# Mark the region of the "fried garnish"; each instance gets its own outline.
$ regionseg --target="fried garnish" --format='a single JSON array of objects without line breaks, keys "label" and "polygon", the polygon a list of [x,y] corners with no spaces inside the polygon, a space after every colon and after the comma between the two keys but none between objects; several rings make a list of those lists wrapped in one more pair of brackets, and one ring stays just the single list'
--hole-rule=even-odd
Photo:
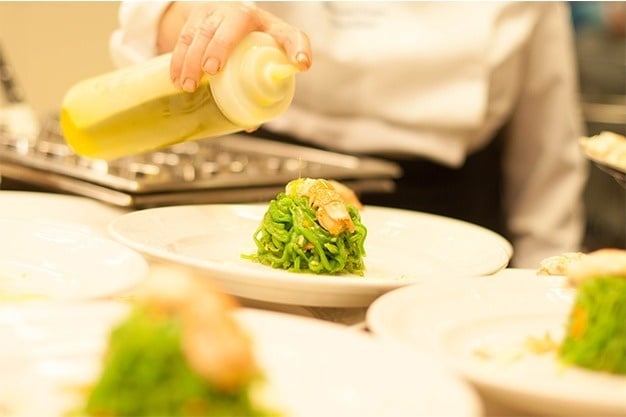
[{"label": "fried garnish", "polygon": [[536,273],[539,275],[566,275],[569,267],[572,262],[582,259],[585,255],[583,252],[568,252],[562,254],[546,258],[540,262],[540,266]]},{"label": "fried garnish", "polygon": [[583,137],[579,139],[579,143],[585,152],[590,158],[602,163],[606,164],[626,172],[626,137],[616,133],[608,131],[604,131],[599,134],[591,137]]},{"label": "fried garnish", "polygon": [[567,269],[567,278],[570,285],[577,286],[588,279],[599,277],[622,277],[626,279],[626,250],[610,248],[603,248],[590,253],[572,262]]},{"label": "fried garnish", "polygon": [[346,206],[347,202],[353,204],[355,200],[360,205],[356,195],[348,188],[336,182],[322,179],[300,178],[288,183],[286,187],[286,194],[304,196],[309,199],[309,203],[316,211],[316,218],[320,225],[335,237],[344,231],[354,232],[355,228],[354,224]]}]

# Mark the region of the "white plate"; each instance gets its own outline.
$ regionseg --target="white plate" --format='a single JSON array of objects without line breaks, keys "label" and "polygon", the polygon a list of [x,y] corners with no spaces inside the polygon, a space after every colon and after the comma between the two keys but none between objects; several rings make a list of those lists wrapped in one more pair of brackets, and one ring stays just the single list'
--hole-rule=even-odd
[{"label": "white plate", "polygon": [[241,255],[257,252],[253,237],[268,206],[264,205],[198,205],[155,208],[128,213],[112,221],[108,230],[115,239],[149,256],[190,266],[208,273],[221,284],[225,291],[241,297],[278,303],[330,307],[365,307],[383,293],[398,287],[450,275],[454,277],[490,274],[506,266],[512,253],[511,245],[499,235],[471,224],[438,216],[408,211],[367,206],[362,213],[362,220],[368,231],[365,247],[367,253],[365,276],[325,276],[284,271],[242,259]]},{"label": "white plate", "polygon": [[494,314],[512,314],[525,311],[530,308],[546,311],[556,304],[566,310],[573,297],[573,292],[563,286],[564,278],[559,276],[538,276],[534,270],[508,268],[489,276],[468,278],[451,284],[448,280],[442,281],[435,280],[394,290],[375,300],[367,310],[366,319],[368,328],[378,336],[387,339],[400,341],[428,352],[433,352],[436,345],[436,329],[461,320],[488,317]]},{"label": "white plate", "polygon": [[48,221],[56,223],[67,223],[85,231],[106,236],[108,223],[120,215],[128,212],[128,210],[103,204],[97,201],[77,196],[39,192],[15,191],[1,190],[0,195],[0,218],[27,220]]},{"label": "white plate", "polygon": [[434,363],[431,357],[415,353],[398,345],[377,341],[364,333],[351,331],[340,325],[309,318],[256,310],[240,310],[239,319],[252,335],[258,359],[266,372],[277,401],[289,415],[296,417],[343,416],[476,416],[481,414],[481,405],[475,394],[469,387]]},{"label": "white plate", "polygon": [[69,300],[88,299],[113,295],[132,288],[147,276],[148,264],[140,254],[112,240],[92,233],[88,233],[72,224],[0,218],[0,297],[0,301],[14,301],[24,299]]},{"label": "white plate", "polygon": [[64,389],[68,386],[80,386],[94,379],[100,368],[100,363],[97,359],[105,353],[106,343],[111,328],[129,313],[129,305],[119,301],[91,301],[67,303],[0,304],[0,370],[0,416],[37,417],[41,416],[60,417],[76,403],[75,391]]},{"label": "white plate", "polygon": [[107,338],[111,327],[125,317],[130,310],[130,304],[117,300],[90,300],[85,302],[56,303],[0,304],[0,338],[3,342],[0,346],[0,358],[4,359],[17,357],[44,358],[63,356],[102,354],[103,338]]},{"label": "white plate", "polygon": [[[318,320],[279,313],[242,308],[236,316],[254,340],[255,355],[268,380],[268,399],[290,417],[339,416],[343,417],[390,416],[480,416],[482,408],[475,391],[466,384],[433,363],[432,358],[394,344],[377,341],[366,334],[351,331],[342,326]],[[14,397],[8,399],[5,408],[11,407],[25,416],[36,416],[38,411],[46,410],[48,416],[60,415],[63,409],[78,404],[79,397],[67,393],[67,384],[84,383],[98,373],[93,354],[91,362],[81,360],[84,356],[68,345],[77,361],[65,361],[65,371],[38,380],[35,376],[44,374],[44,367],[30,365],[31,375],[21,377],[22,387],[29,381],[38,382],[27,391],[38,399],[27,404],[17,402]],[[102,343],[105,339],[92,333],[91,340]],[[65,326],[60,319],[57,326]],[[5,374],[6,381],[13,377]],[[62,353],[57,349],[56,358]],[[103,324],[103,317],[97,320]]]},{"label": "white plate", "polygon": [[539,340],[547,335],[557,344],[561,339],[576,292],[564,285],[564,277],[537,276],[533,270],[508,269],[488,277],[476,277],[454,286],[430,285],[407,287],[388,293],[373,303],[367,313],[367,325],[373,333],[384,340],[394,340],[427,352],[436,353],[454,370],[476,385],[489,401],[494,401],[515,410],[546,415],[626,415],[626,377],[609,375],[561,365],[557,360],[555,350],[540,355],[524,345],[531,339]]}]

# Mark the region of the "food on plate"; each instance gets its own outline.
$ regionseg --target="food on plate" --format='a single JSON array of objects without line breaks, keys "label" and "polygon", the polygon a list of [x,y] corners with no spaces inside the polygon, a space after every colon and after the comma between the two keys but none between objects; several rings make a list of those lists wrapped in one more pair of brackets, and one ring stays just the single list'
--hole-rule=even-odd
[{"label": "food on plate", "polygon": [[215,416],[233,415],[257,416],[276,415],[261,394],[264,384],[263,373],[257,365],[252,348],[252,341],[231,314],[237,303],[230,297],[217,291],[207,280],[199,279],[173,267],[155,267],[146,287],[137,294],[136,309],[112,331],[98,380],[89,389],[83,413],[90,416]]},{"label": "food on plate", "polygon": [[581,252],[568,252],[562,254],[549,257],[544,259],[540,262],[540,266],[536,273],[539,275],[566,275],[569,265],[574,261],[579,260],[586,255]]},{"label": "food on plate", "polygon": [[35,301],[40,301],[49,299],[50,297],[44,294],[33,291],[28,289],[28,284],[31,279],[30,273],[22,272],[17,273],[11,272],[0,271],[0,303],[17,303]]},{"label": "food on plate", "polygon": [[284,192],[280,193],[271,201],[260,225],[253,235],[257,248],[257,253],[242,256],[272,267],[297,272],[311,272],[317,274],[338,274],[347,273],[363,275],[365,267],[363,259],[365,255],[364,243],[368,231],[361,221],[360,212],[361,204],[353,192],[348,187],[335,181],[323,179],[300,178],[287,183]]},{"label": "food on plate", "polygon": [[617,249],[602,249],[591,253],[570,265],[567,274],[568,282],[577,288],[576,298],[569,315],[566,332],[558,354],[562,362],[576,365],[593,370],[602,371],[618,374],[626,374],[626,251]]},{"label": "food on plate", "polygon": [[555,340],[550,332],[546,332],[540,337],[529,337],[525,339],[524,343],[524,347],[530,352],[537,355],[557,351],[559,347],[559,344],[557,340]]},{"label": "food on plate", "polygon": [[30,293],[19,293],[15,294],[7,293],[7,294],[0,292],[0,304],[5,302],[10,303],[17,303],[35,301],[42,301],[47,300],[50,298],[42,294]]},{"label": "food on plate", "polygon": [[620,170],[626,172],[626,137],[616,133],[608,131],[604,131],[599,134],[591,137],[586,137],[580,138],[579,142],[585,152],[590,158],[602,163],[604,163]]}]

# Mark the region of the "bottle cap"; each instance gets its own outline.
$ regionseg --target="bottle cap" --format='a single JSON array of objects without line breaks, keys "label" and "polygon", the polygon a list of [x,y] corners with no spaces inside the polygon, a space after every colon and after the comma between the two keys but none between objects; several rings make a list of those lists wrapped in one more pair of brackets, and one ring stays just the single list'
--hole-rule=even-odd
[{"label": "bottle cap", "polygon": [[252,32],[239,43],[221,70],[210,79],[211,90],[218,106],[224,115],[232,122],[245,128],[256,128],[261,124],[276,117],[286,110],[290,104],[295,90],[295,79],[294,74],[299,71],[297,67],[291,63],[282,49],[270,34],[260,32]]}]

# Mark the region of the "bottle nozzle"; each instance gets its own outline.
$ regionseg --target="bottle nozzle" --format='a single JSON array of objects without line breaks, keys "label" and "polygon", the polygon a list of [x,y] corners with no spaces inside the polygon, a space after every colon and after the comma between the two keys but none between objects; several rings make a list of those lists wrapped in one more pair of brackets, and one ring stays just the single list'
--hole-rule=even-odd
[{"label": "bottle nozzle", "polygon": [[268,66],[267,72],[272,81],[277,82],[290,77],[297,72],[298,72],[298,68],[293,65],[289,64],[273,64]]},{"label": "bottle nozzle", "polygon": [[299,68],[290,62],[283,50],[272,36],[264,32],[250,32],[237,46],[221,71],[211,77],[211,90],[220,109],[227,118],[237,125],[247,127],[255,127],[275,117],[285,111],[293,99],[295,84],[295,73],[299,72]]}]

